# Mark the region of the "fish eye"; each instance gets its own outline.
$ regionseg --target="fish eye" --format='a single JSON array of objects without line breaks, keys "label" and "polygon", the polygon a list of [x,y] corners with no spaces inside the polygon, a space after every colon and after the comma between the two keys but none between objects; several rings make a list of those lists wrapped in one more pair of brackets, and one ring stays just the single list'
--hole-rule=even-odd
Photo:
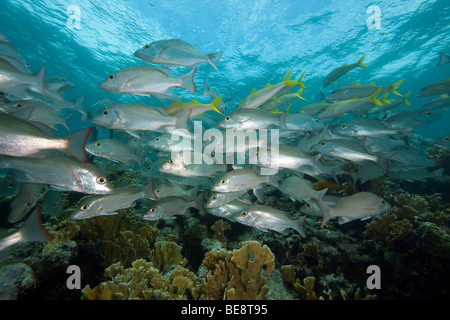
[{"label": "fish eye", "polygon": [[83,207],[82,205],[80,209],[83,211],[85,211],[90,207],[88,205],[83,205]]},{"label": "fish eye", "polygon": [[31,207],[32,206],[32,202],[28,201],[26,204],[26,207]]},{"label": "fish eye", "polygon": [[147,165],[147,170],[151,170],[152,166],[150,164],[148,167]]},{"label": "fish eye", "polygon": [[52,205],[53,208],[56,208],[57,206],[57,202],[53,202]]},{"label": "fish eye", "polygon": [[101,146],[101,142],[98,142],[94,145],[98,146]]},{"label": "fish eye", "polygon": [[115,74],[110,74],[108,77],[109,80],[113,80],[115,78]]},{"label": "fish eye", "polygon": [[150,44],[146,44],[144,47],[146,48],[144,49],[149,49],[150,48]]},{"label": "fish eye", "polygon": [[15,185],[12,183],[10,183],[7,185],[9,189],[10,188],[11,188]]},{"label": "fish eye", "polygon": [[314,123],[319,123],[319,120],[317,119],[313,120],[316,122]]},{"label": "fish eye", "polygon": [[66,79],[65,78],[61,78],[62,83],[63,82],[66,82]]},{"label": "fish eye", "polygon": [[384,204],[387,202],[383,199],[381,199],[381,203]]},{"label": "fish eye", "polygon": [[110,110],[106,109],[103,111],[103,115],[108,115],[109,111]]},{"label": "fish eye", "polygon": [[257,158],[260,154],[260,152],[258,150],[256,153]]},{"label": "fish eye", "polygon": [[244,211],[241,212],[241,216],[244,217],[246,217],[248,213],[248,212],[244,210]]},{"label": "fish eye", "polygon": [[325,141],[324,141],[320,144],[323,146],[324,146],[328,143]]},{"label": "fish eye", "polygon": [[168,162],[170,164],[174,164],[174,160],[173,159],[169,159]]},{"label": "fish eye", "polygon": [[443,141],[448,141],[450,139],[446,137],[445,138],[444,136]]},{"label": "fish eye", "polygon": [[29,62],[27,61],[26,60],[25,66],[28,67],[30,66]]},{"label": "fish eye", "polygon": [[19,103],[18,102],[15,106],[15,108],[20,108],[23,106]]},{"label": "fish eye", "polygon": [[430,114],[431,116],[431,112],[426,112],[425,114],[429,116]]},{"label": "fish eye", "polygon": [[212,195],[211,199],[214,200],[218,199],[217,198],[217,196],[216,195]]},{"label": "fish eye", "polygon": [[151,208],[149,211],[149,212],[153,213],[157,210],[155,208]]},{"label": "fish eye", "polygon": [[156,189],[155,192],[155,193],[159,193],[160,191],[160,189]]},{"label": "fish eye", "polygon": [[97,182],[97,183],[102,185],[106,184],[107,180],[105,177],[101,176],[99,178],[98,176],[96,180]]},{"label": "fish eye", "polygon": [[223,178],[220,182],[221,184],[225,184],[226,182],[225,178],[224,180]]},{"label": "fish eye", "polygon": [[160,137],[156,137],[155,140],[157,142],[159,142],[161,140]]},{"label": "fish eye", "polygon": [[226,121],[230,121],[231,117],[230,116],[226,116],[225,119]]},{"label": "fish eye", "polygon": [[342,127],[344,130],[347,126],[347,124],[343,124]]}]

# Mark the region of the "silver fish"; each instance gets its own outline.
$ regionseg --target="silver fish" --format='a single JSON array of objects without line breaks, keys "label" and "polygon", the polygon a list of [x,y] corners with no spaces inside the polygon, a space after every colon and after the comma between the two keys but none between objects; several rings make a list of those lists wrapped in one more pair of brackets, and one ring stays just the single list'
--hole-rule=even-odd
[{"label": "silver fish", "polygon": [[16,192],[16,196],[14,200],[10,204],[11,211],[8,216],[8,223],[15,223],[21,220],[25,216],[29,213],[29,212],[36,204],[46,193],[49,189],[44,186],[39,184],[24,183],[26,184],[20,184],[18,189]]},{"label": "silver fish", "polygon": [[339,78],[358,66],[359,67],[365,68],[368,66],[363,63],[365,58],[364,54],[356,63],[350,64],[345,63],[339,67],[336,68],[331,71],[326,77],[323,82],[323,88],[325,88],[334,82]]},{"label": "silver fish", "polygon": [[113,191],[112,187],[102,171],[94,165],[89,163],[81,163],[68,157],[54,156],[49,156],[45,158],[22,158],[3,156],[0,159],[0,168],[6,168],[15,169],[19,171],[15,173],[16,179],[23,182],[39,183],[48,184],[56,188],[92,194],[100,194],[109,193]]},{"label": "silver fish", "polygon": [[222,121],[218,123],[217,127],[224,129],[239,129],[243,130],[252,129],[263,129],[273,127],[280,127],[286,129],[286,125],[285,121],[286,113],[275,114],[265,111],[257,109],[238,109],[225,117]]},{"label": "silver fish", "polygon": [[267,229],[273,230],[280,233],[284,233],[288,229],[295,229],[304,239],[306,236],[304,229],[304,223],[307,216],[303,216],[296,220],[292,220],[286,212],[262,205],[250,205],[241,212],[234,215],[231,219],[248,226],[254,227],[262,231],[267,231]]},{"label": "silver fish", "polygon": [[240,213],[244,210],[250,205],[252,204],[251,202],[240,199],[237,199],[232,201],[223,204],[219,206],[205,208],[206,212],[213,215],[223,218],[228,218],[226,219],[232,220],[234,215]]},{"label": "silver fish", "polygon": [[27,90],[34,91],[39,93],[45,95],[44,83],[45,67],[44,65],[41,70],[33,75],[22,71],[18,69],[13,65],[9,62],[4,59],[0,55],[0,90],[5,93],[11,94],[17,97],[21,97],[25,95]]},{"label": "silver fish", "polygon": [[158,199],[162,199],[166,197],[173,196],[177,196],[185,198],[187,200],[193,200],[198,192],[198,186],[192,187],[193,188],[188,188],[184,185],[173,183],[169,181],[165,181],[163,182],[155,183],[154,192]]},{"label": "silver fish", "polygon": [[189,201],[182,197],[172,196],[159,200],[152,204],[147,214],[140,217],[145,220],[152,221],[161,219],[166,220],[176,219],[176,215],[184,215],[189,208],[195,208],[200,211],[204,210],[203,209],[203,193],[200,193],[195,200]]},{"label": "silver fish", "polygon": [[41,200],[41,205],[43,213],[43,214],[51,216],[60,216],[64,211],[64,203],[63,201],[61,192],[60,192],[53,190],[49,190],[44,196]]},{"label": "silver fish", "polygon": [[83,162],[87,162],[87,157],[84,149],[84,145],[91,132],[92,127],[89,127],[67,136],[57,138],[50,136],[34,125],[26,121],[4,114],[0,114],[0,154],[21,157],[43,157],[48,155],[50,150],[57,150],[62,151],[74,157]]},{"label": "silver fish", "polygon": [[114,139],[101,139],[96,141],[86,144],[86,151],[96,156],[104,158],[112,161],[126,164],[130,161],[134,161],[140,166],[142,166],[142,162],[140,157],[129,149],[126,144],[118,140]]},{"label": "silver fish", "polygon": [[450,78],[447,78],[447,79],[437,82],[425,87],[421,90],[417,96],[420,97],[426,97],[430,96],[441,95],[450,93]]},{"label": "silver fish", "polygon": [[213,53],[205,54],[201,53],[195,46],[179,39],[169,39],[165,40],[158,40],[145,45],[134,53],[135,56],[145,61],[169,66],[178,65],[192,67],[199,63],[206,63],[218,70],[217,64],[223,53],[222,49]]},{"label": "silver fish", "polygon": [[350,196],[341,198],[338,202],[335,207],[331,207],[324,203],[323,201],[319,200],[317,202],[323,214],[323,219],[321,225],[321,227],[332,218],[339,217],[338,224],[343,224],[353,220],[366,220],[376,216],[380,216],[391,208],[390,204],[385,200],[370,192],[359,192]]},{"label": "silver fish", "polygon": [[119,70],[109,76],[99,84],[99,88],[112,92],[131,93],[141,95],[152,95],[160,99],[174,98],[170,88],[174,87],[182,87],[196,94],[196,89],[193,77],[197,69],[195,69],[184,75],[179,77],[171,77],[171,71],[167,69],[157,68],[149,66],[135,66],[125,69]]},{"label": "silver fish", "polygon": [[117,210],[132,207],[136,205],[136,201],[140,199],[148,199],[155,200],[157,198],[153,191],[153,181],[145,186],[140,191],[133,188],[125,188],[117,189],[112,193],[104,195],[95,195],[84,197],[76,210],[72,212],[69,218],[72,219],[86,219],[104,215],[113,215],[117,214]]},{"label": "silver fish", "polygon": [[381,92],[389,92],[401,96],[401,94],[397,92],[398,88],[405,79],[402,79],[388,86],[378,86],[374,84],[363,85],[359,84],[353,84],[346,86],[340,88],[335,90],[326,97],[326,101],[343,100],[347,100],[355,98],[355,97],[360,98],[367,97],[373,94],[379,89],[381,89]]},{"label": "silver fish", "polygon": [[212,192],[206,203],[205,208],[209,209],[212,208],[216,208],[224,205],[239,198],[244,195],[247,191],[248,190],[241,190],[243,191],[231,192]]},{"label": "silver fish", "polygon": [[[383,122],[379,120],[373,119],[357,119],[341,125],[333,130],[333,134],[356,137],[362,137],[366,136],[375,137],[379,137],[399,134],[399,130],[391,127],[389,123]],[[410,133],[402,132],[404,134],[408,134]]]},{"label": "silver fish", "polygon": [[264,186],[268,183],[277,187],[280,185],[274,175],[262,175],[258,174],[255,170],[251,169],[243,169],[238,169],[228,172],[221,177],[220,180],[215,183],[212,188],[212,191],[217,192],[234,192],[247,190],[254,189],[252,190],[258,189]]},{"label": "silver fish", "polygon": [[291,176],[282,181],[280,184],[279,190],[283,193],[287,195],[292,199],[306,202],[312,205],[315,201],[320,199],[324,196],[328,189],[326,189],[319,191],[314,190],[314,185],[311,181],[303,179],[299,177],[295,176]]}]

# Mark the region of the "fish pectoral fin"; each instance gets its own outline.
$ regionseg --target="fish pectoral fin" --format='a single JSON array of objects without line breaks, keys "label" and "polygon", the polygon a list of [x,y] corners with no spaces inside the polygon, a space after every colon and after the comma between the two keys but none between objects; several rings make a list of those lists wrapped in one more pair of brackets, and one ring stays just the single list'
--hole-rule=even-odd
[{"label": "fish pectoral fin", "polygon": [[362,221],[365,221],[370,219],[373,217],[371,216],[363,218],[359,219]]}]

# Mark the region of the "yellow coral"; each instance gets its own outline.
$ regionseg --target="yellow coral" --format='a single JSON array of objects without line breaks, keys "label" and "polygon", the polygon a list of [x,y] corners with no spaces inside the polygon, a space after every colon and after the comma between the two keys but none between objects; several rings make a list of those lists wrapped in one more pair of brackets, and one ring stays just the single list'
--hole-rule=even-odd
[{"label": "yellow coral", "polygon": [[160,241],[155,244],[155,248],[152,251],[150,255],[150,261],[154,263],[155,267],[159,269],[161,272],[165,272],[172,265],[177,265],[186,266],[187,260],[183,257],[181,253],[182,247],[174,242],[168,241]]}]

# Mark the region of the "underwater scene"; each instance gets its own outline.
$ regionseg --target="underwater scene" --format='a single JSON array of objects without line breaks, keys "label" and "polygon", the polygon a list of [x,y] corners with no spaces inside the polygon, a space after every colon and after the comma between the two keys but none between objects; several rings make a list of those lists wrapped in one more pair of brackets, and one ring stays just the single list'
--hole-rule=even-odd
[{"label": "underwater scene", "polygon": [[[254,1],[66,0],[2,0],[0,24],[0,300],[417,300],[449,300],[450,240],[450,7],[446,0],[368,1],[323,0],[319,1],[263,0]],[[189,308],[190,315],[201,311]],[[252,309],[262,314],[268,310]]]}]

